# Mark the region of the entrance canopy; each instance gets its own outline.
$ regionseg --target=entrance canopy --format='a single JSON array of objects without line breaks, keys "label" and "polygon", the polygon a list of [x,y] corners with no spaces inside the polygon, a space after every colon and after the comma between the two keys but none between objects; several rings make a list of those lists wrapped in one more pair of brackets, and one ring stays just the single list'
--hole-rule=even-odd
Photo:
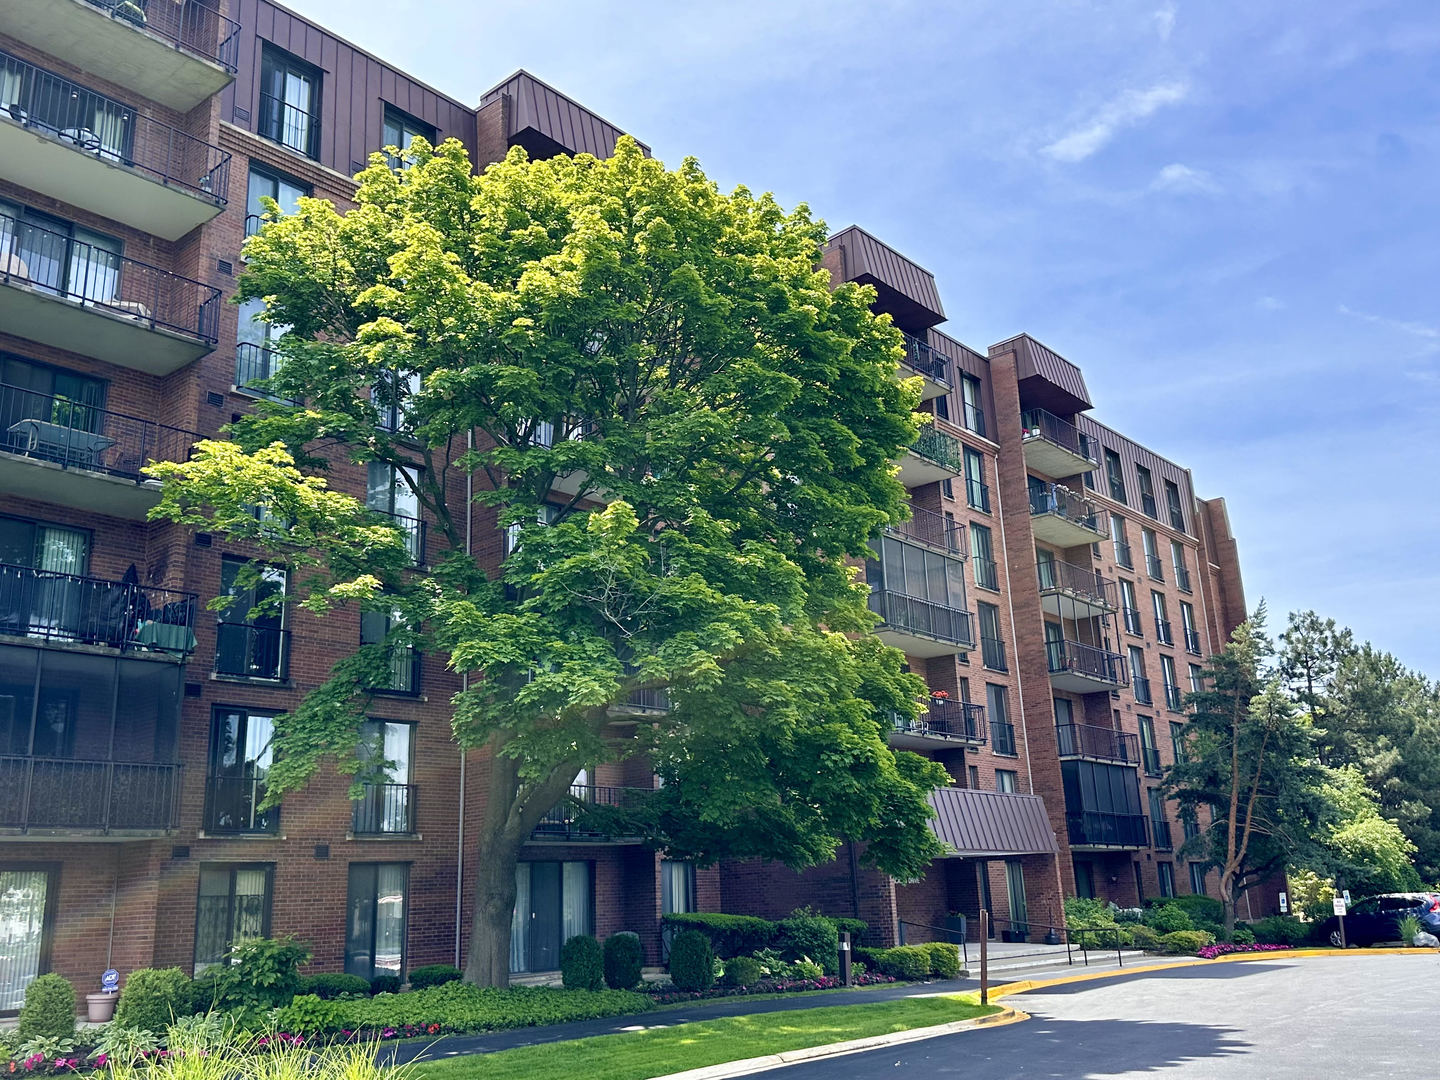
[{"label": "entrance canopy", "polygon": [[941,788],[931,794],[930,801],[936,812],[931,828],[948,849],[947,857],[995,857],[1058,853],[1057,842],[1042,800],[1039,796],[955,788]]}]

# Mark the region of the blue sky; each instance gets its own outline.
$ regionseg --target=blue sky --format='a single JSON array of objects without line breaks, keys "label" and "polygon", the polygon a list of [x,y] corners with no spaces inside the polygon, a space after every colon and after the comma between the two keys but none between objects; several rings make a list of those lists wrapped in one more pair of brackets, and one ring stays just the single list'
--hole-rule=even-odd
[{"label": "blue sky", "polygon": [[1440,666],[1440,295],[1440,4],[1375,0],[1328,2],[997,0],[744,0],[728,3],[291,0],[302,12],[468,103],[516,67],[525,67],[644,140],[668,163],[694,154],[721,185],[773,191],[787,205],[803,200],[834,227],[859,223],[935,272],[951,322],[944,329],[979,349],[1025,329],[1083,367],[1099,418],[1193,469],[1200,495],[1225,495],[1239,541],[1249,603],[1266,598],[1277,630],[1289,610],[1311,606],[1435,676]]}]

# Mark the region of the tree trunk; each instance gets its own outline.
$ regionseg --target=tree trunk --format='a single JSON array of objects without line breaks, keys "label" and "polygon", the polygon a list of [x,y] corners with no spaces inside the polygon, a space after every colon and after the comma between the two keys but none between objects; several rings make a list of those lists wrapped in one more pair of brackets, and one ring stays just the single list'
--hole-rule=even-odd
[{"label": "tree trunk", "polygon": [[1223,907],[1224,927],[1226,939],[1233,937],[1234,928],[1237,920],[1237,913],[1238,897],[1235,890],[1235,875],[1227,870],[1222,872],[1220,882],[1220,890]]},{"label": "tree trunk", "polygon": [[508,986],[513,912],[516,896],[516,865],[522,844],[507,844],[497,837],[487,837],[479,847],[477,860],[475,902],[463,979],[478,985],[501,988]]}]

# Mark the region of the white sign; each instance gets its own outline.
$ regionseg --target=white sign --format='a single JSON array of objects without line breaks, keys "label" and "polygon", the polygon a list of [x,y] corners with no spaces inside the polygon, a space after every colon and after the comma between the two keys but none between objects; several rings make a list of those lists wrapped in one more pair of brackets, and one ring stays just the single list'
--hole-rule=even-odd
[{"label": "white sign", "polygon": [[1279,909],[1282,915],[1288,913],[1288,908],[1289,906],[1287,893],[1281,891],[1278,896]]},{"label": "white sign", "polygon": [[1343,899],[1347,907],[1351,904],[1351,895],[1348,889],[1342,891]]},{"label": "white sign", "polygon": [[1347,914],[1347,902],[1345,898],[1336,896],[1333,900],[1333,912],[1335,916],[1343,916]]}]

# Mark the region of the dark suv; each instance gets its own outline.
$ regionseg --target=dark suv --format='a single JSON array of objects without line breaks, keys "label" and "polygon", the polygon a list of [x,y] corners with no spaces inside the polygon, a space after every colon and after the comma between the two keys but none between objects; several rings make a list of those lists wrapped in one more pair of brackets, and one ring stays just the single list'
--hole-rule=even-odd
[{"label": "dark suv", "polygon": [[[1360,900],[1351,906],[1345,918],[1345,938],[1350,946],[1367,946],[1399,939],[1398,923],[1405,915],[1412,914],[1418,918],[1424,931],[1440,938],[1440,894],[1426,892],[1385,894]],[[1333,916],[1322,926],[1322,933],[1338,948],[1341,942],[1338,917]]]}]

